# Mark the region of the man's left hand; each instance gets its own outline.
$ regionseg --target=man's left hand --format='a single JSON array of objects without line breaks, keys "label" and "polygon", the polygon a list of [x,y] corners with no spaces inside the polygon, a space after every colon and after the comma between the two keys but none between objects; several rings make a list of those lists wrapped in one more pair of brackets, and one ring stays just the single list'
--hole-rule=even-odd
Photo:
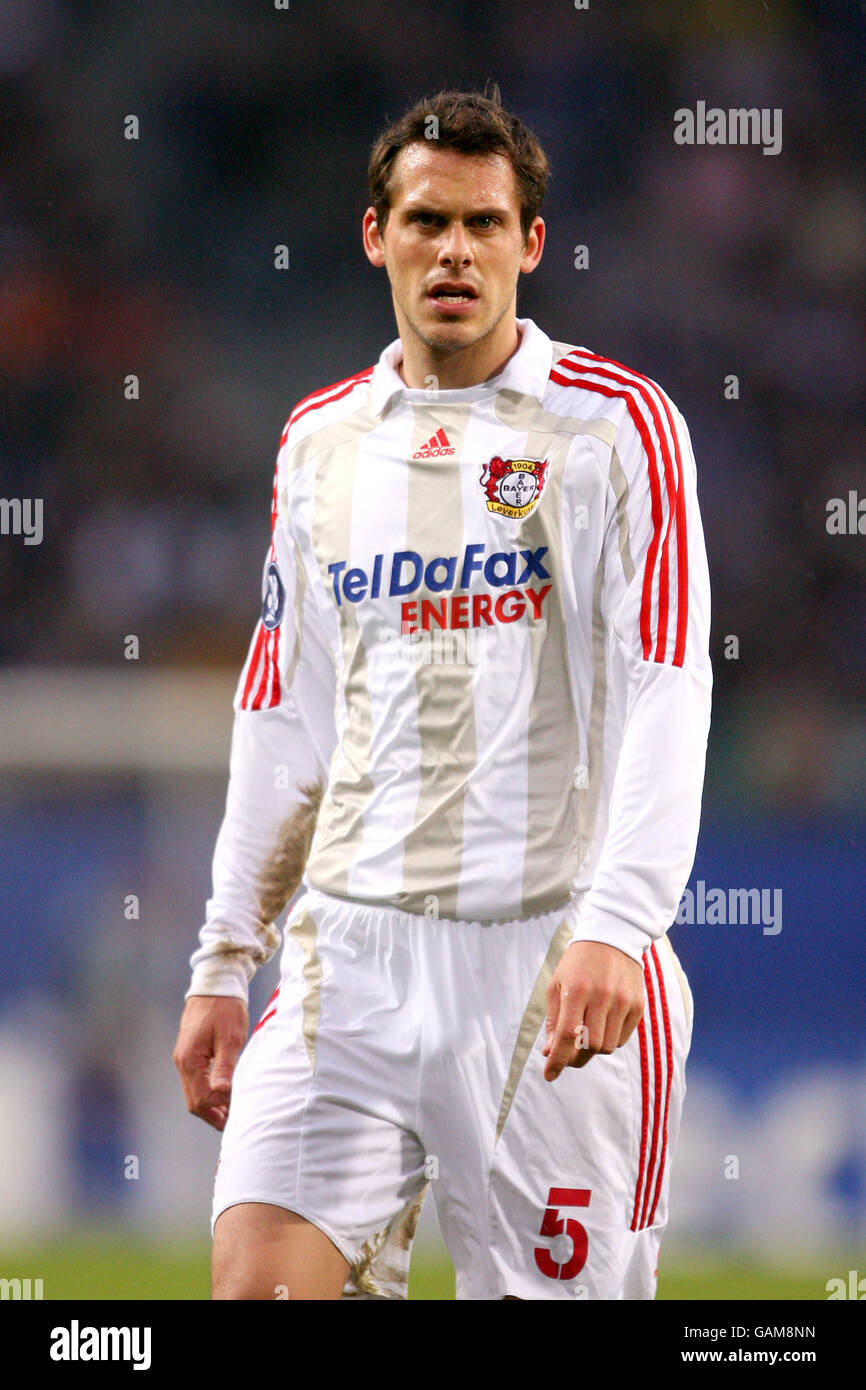
[{"label": "man's left hand", "polygon": [[572,943],[563,954],[547,990],[546,1044],[542,1052],[547,1059],[544,1074],[546,1080],[554,1081],[565,1066],[584,1067],[597,1053],[610,1054],[627,1041],[643,1016],[645,995],[643,970],[640,964],[618,949],[603,943],[584,941]]}]

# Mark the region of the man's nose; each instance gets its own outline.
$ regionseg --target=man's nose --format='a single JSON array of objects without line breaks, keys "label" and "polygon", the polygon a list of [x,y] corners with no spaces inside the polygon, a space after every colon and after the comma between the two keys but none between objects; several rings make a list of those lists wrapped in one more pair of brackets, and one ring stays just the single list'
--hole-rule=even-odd
[{"label": "man's nose", "polygon": [[454,223],[446,229],[443,235],[439,252],[439,260],[441,265],[468,265],[472,259],[472,249],[470,239],[462,224]]}]

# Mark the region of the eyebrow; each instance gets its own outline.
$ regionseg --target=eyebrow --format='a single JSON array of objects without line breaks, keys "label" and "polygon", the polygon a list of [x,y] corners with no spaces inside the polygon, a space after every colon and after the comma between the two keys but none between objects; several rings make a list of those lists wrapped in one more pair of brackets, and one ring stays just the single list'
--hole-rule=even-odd
[{"label": "eyebrow", "polygon": [[[450,216],[454,214],[425,202],[406,202],[401,210],[404,214],[427,213],[434,216]],[[512,212],[509,208],[497,205],[491,205],[475,208],[463,215],[472,217],[487,216],[497,216],[502,217],[511,216]]]}]

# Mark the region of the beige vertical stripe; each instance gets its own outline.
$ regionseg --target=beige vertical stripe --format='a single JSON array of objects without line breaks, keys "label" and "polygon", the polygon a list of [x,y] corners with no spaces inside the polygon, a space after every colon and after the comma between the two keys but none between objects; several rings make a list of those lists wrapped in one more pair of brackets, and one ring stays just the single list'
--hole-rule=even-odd
[{"label": "beige vertical stripe", "polygon": [[[348,718],[342,740],[343,757],[335,761],[333,774],[324,796],[310,859],[310,873],[317,886],[336,895],[348,896],[348,869],[362,842],[364,810],[374,789],[370,774],[373,715],[367,680],[366,652],[358,624],[357,605],[345,601],[335,608],[339,624],[344,698]],[[358,439],[376,423],[365,411],[316,435],[315,475],[310,534],[325,593],[333,594],[333,578],[327,567],[337,558],[350,556],[353,493],[358,465]]]},{"label": "beige vertical stripe", "polygon": [[514,547],[534,549],[548,547],[543,563],[553,578],[553,585],[543,603],[544,618],[528,623],[529,649],[533,686],[528,722],[526,830],[522,916],[532,916],[567,900],[579,857],[575,772],[580,760],[580,739],[568,661],[567,625],[563,609],[564,593],[562,519],[563,468],[571,441],[567,438],[532,432],[527,437],[526,457],[549,459],[549,468],[539,503],[522,524]]},{"label": "beige vertical stripe", "polygon": [[607,675],[604,619],[600,608],[604,573],[604,553],[602,553],[594,576],[592,624],[592,656],[593,678],[587,741],[588,751],[587,786],[577,790],[580,861],[590,849],[592,836],[597,823],[597,813],[603,778],[604,724],[607,699]]},{"label": "beige vertical stripe", "polygon": [[617,510],[616,514],[619,539],[619,546],[626,582],[630,584],[636,573],[630,548],[630,537],[627,508],[628,496],[628,483],[617,452],[614,447],[612,450],[609,477],[617,502]]},{"label": "beige vertical stripe", "polygon": [[316,1065],[316,1040],[321,1011],[322,966],[316,948],[318,929],[315,921],[309,912],[305,912],[289,924],[288,930],[301,949],[303,957],[303,973],[307,986],[303,1001],[303,1035],[312,1070]]},{"label": "beige vertical stripe", "polygon": [[557,928],[535,982],[522,1018],[514,1048],[497,1119],[495,1142],[499,1140],[509,1114],[515,1093],[538,1032],[546,1016],[546,991],[556,967],[570,940],[571,929],[567,920],[563,919]]},{"label": "beige vertical stripe", "polygon": [[[477,761],[473,690],[473,666],[465,661],[418,662],[416,667],[417,723],[420,746],[420,783],[414,823],[404,840],[403,890],[394,905],[408,911],[423,912],[430,894],[437,898],[437,916],[455,919],[462,858],[465,785]],[[406,548],[417,551],[427,563],[437,556],[461,556],[465,545],[460,460],[471,407],[444,405],[435,408],[418,408],[410,453],[416,452],[439,426],[444,428],[455,451],[449,458],[412,459],[409,488]],[[431,594],[424,585],[409,598],[418,602],[419,626],[421,598],[450,601],[456,589]]]}]

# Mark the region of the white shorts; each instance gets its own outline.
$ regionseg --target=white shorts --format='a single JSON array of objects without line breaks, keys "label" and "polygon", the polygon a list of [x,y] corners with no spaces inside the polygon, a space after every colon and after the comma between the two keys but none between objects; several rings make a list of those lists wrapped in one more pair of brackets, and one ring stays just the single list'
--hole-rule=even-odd
[{"label": "white shorts", "polygon": [[645,954],[646,1007],[643,1021],[625,1046],[578,1069],[567,1067],[553,1084],[543,1079],[547,984],[571,934],[561,912],[507,924],[458,923],[347,901],[309,889],[289,913],[280,984],[239,1059],[215,1183],[213,1217],[239,1202],[264,1202],[292,1210],[324,1231],[351,1265],[345,1295],[405,1298],[412,1236],[428,1186],[456,1272],[458,1299],[647,1299],[655,1296],[659,1240],[667,1220],[670,1165],[678,1135],[691,1030],[691,995],[682,970],[665,936]]}]

